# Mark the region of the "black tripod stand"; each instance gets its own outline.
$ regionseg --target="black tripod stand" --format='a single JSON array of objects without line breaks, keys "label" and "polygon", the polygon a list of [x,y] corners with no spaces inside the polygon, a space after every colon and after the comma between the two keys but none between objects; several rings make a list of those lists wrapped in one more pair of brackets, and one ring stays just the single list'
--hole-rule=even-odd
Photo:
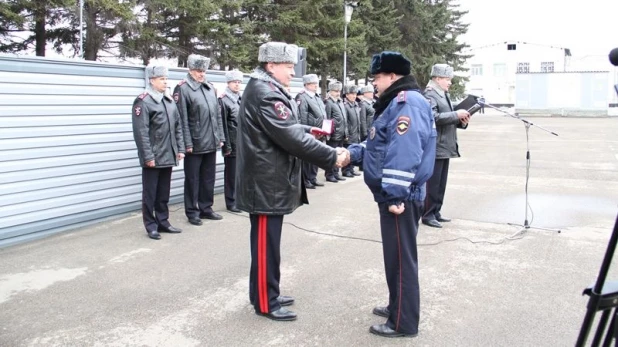
[{"label": "black tripod stand", "polygon": [[[583,347],[591,330],[596,313],[600,311],[602,312],[591,346],[599,346],[604,336],[603,346],[610,346],[614,339],[614,345],[618,345],[618,313],[617,309],[618,305],[618,281],[605,282],[618,241],[618,215],[613,230],[595,285],[585,289],[583,294],[590,297],[587,307],[587,311],[575,347]],[[609,328],[606,327],[610,318]]]},{"label": "black tripod stand", "polygon": [[529,221],[528,216],[528,211],[531,210],[529,203],[528,187],[529,181],[531,160],[529,142],[529,130],[531,126],[534,126],[553,135],[558,136],[558,134],[535,124],[525,119],[520,117],[516,114],[512,114],[489,104],[484,103],[484,106],[494,109],[521,121],[524,122],[526,134],[526,169],[525,192],[525,215],[523,224],[509,223],[507,224],[521,227],[521,229],[508,238],[511,238],[524,233],[531,229],[561,232],[559,229],[555,229],[536,227],[531,227],[532,220]]}]

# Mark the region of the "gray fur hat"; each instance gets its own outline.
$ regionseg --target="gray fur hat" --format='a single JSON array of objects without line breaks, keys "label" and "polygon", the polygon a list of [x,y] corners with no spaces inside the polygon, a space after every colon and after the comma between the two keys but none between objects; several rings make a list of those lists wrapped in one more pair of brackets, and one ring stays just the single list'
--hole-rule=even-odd
[{"label": "gray fur hat", "polygon": [[358,90],[358,87],[355,85],[347,85],[344,89],[344,94],[357,94]]},{"label": "gray fur hat", "polygon": [[373,93],[374,91],[374,87],[371,85],[366,85],[361,88],[360,88],[359,92],[363,94],[366,93]]},{"label": "gray fur hat", "polygon": [[210,58],[205,57],[200,55],[192,54],[188,56],[187,63],[187,67],[191,70],[196,70],[205,71],[208,69],[210,62]]},{"label": "gray fur hat", "polygon": [[342,89],[342,83],[337,81],[333,81],[328,84],[328,91],[334,90],[339,91],[343,90]]},{"label": "gray fur hat", "polygon": [[446,64],[434,64],[432,68],[431,73],[431,77],[438,77],[453,78],[454,74],[453,69],[452,67]]},{"label": "gray fur hat", "polygon": [[148,81],[152,78],[163,77],[167,77],[168,75],[168,68],[164,66],[147,66],[145,69],[145,78],[146,86],[149,86],[150,82]]},{"label": "gray fur hat", "polygon": [[303,76],[303,84],[318,83],[319,83],[319,80],[317,75],[315,74],[308,74]]},{"label": "gray fur hat", "polygon": [[264,63],[290,63],[297,64],[298,60],[298,46],[292,44],[288,44],[284,42],[268,42],[263,44],[259,48],[258,61]]},{"label": "gray fur hat", "polygon": [[227,71],[225,76],[226,78],[226,82],[239,81],[243,82],[243,74],[241,71],[237,70],[229,70],[231,71]]}]

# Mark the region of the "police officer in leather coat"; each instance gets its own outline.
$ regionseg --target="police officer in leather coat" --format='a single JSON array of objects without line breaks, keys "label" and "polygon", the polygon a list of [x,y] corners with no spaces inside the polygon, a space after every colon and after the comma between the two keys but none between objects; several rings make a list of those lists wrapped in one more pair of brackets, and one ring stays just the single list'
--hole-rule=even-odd
[{"label": "police officer in leather coat", "polygon": [[236,156],[238,113],[241,100],[240,89],[244,75],[238,70],[233,70],[226,73],[227,88],[219,97],[219,102],[225,139],[226,139],[222,149],[225,167],[224,174],[224,191],[226,207],[229,211],[236,213],[241,212],[236,206],[235,197]]},{"label": "police officer in leather coat", "polygon": [[[327,137],[327,145],[336,148],[343,146],[348,137],[347,115],[346,110],[340,95],[342,88],[341,82],[335,81],[328,84],[328,94],[325,100],[326,114],[326,118],[332,120],[334,129],[332,134]],[[327,182],[337,183],[346,179],[341,176],[339,168],[333,167],[333,168],[325,170],[325,177]]]},{"label": "police officer in leather coat", "polygon": [[216,153],[225,140],[216,93],[214,86],[205,80],[205,73],[210,62],[209,58],[196,55],[189,55],[187,62],[189,73],[175,88],[174,95],[182,120],[184,138],[187,155],[184,165],[185,180],[184,189],[185,214],[192,225],[202,225],[201,219],[210,219],[217,220],[222,219],[221,215],[214,212],[212,208],[214,200],[214,189],[216,170]]},{"label": "police officer in leather coat", "polygon": [[166,94],[168,69],[162,66],[148,66],[145,71],[145,76],[148,84],[145,92],[138,96],[133,103],[132,114],[132,123],[134,139],[137,147],[139,161],[142,168],[142,208],[143,222],[149,238],[157,240],[161,238],[159,232],[180,233],[181,229],[173,227],[168,220],[169,216],[168,201],[169,203],[172,167],[178,165],[178,161],[184,158],[185,148],[182,133],[180,116],[175,104],[170,96]]},{"label": "police officer in leather coat", "polygon": [[[321,128],[326,115],[326,111],[324,103],[317,91],[319,80],[317,75],[313,74],[303,76],[304,89],[299,92],[295,97],[299,110],[300,123],[306,125],[313,127]],[[318,166],[309,162],[303,162],[303,178],[306,189],[314,189],[318,186],[324,186],[324,184],[317,181],[317,176]],[[325,141],[324,136],[318,135],[317,139],[323,142]]]},{"label": "police officer in leather coat", "polygon": [[313,163],[323,168],[347,165],[347,156],[344,149],[329,148],[310,134],[311,127],[300,124],[294,101],[286,89],[294,75],[294,66],[298,58],[298,47],[280,42],[268,42],[259,47],[258,60],[261,64],[252,75],[243,94],[238,119],[236,202],[238,208],[250,214],[251,229],[250,233],[251,261],[249,297],[257,314],[275,320],[295,320],[297,314],[281,306],[292,305],[294,298],[280,295],[279,287],[280,275],[280,241],[284,214],[289,214],[308,201],[301,173],[301,160]]}]

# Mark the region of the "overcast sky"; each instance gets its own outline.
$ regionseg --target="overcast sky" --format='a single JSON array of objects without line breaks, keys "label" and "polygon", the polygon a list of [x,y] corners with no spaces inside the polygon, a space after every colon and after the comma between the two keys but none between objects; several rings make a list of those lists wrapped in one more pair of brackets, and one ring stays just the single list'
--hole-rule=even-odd
[{"label": "overcast sky", "polygon": [[584,1],[552,0],[459,0],[462,9],[470,10],[468,14],[464,17],[464,21],[471,24],[464,40],[474,47],[512,40],[569,48],[574,56],[597,55],[608,55],[610,50],[618,46],[618,0],[588,0]]}]

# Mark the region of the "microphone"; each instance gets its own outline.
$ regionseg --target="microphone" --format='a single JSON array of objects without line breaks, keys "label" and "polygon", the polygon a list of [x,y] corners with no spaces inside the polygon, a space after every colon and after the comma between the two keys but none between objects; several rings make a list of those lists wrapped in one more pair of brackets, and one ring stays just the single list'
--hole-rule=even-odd
[{"label": "microphone", "polygon": [[610,51],[609,56],[610,63],[615,66],[618,66],[618,48],[614,48],[614,49]]},{"label": "microphone", "polygon": [[[615,66],[618,66],[618,48],[614,48],[614,49],[610,51],[609,56],[610,63]],[[618,94],[618,85],[617,83],[614,87],[617,94]]]}]

